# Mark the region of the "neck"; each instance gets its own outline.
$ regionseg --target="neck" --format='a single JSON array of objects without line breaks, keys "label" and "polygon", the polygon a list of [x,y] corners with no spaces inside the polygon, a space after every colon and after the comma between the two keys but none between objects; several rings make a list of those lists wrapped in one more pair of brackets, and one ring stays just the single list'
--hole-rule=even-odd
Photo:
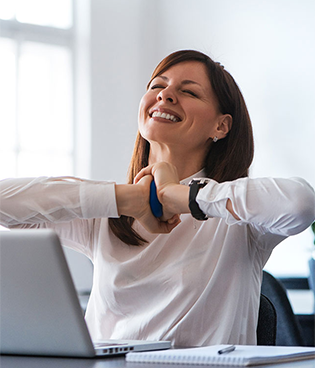
[{"label": "neck", "polygon": [[180,181],[198,172],[203,168],[204,158],[204,151],[200,152],[177,152],[176,150],[172,150],[168,147],[157,147],[151,143],[149,159],[149,165],[159,162],[168,162],[174,165],[177,169],[178,174]]}]

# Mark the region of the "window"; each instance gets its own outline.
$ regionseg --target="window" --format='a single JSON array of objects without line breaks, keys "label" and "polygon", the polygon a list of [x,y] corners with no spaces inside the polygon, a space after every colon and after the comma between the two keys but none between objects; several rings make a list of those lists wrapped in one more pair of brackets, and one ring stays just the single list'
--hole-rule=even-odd
[{"label": "window", "polygon": [[74,129],[73,118],[74,98],[73,94],[74,76],[73,59],[74,47],[72,7],[72,0],[1,0],[0,5],[0,58],[1,62],[0,75],[0,99],[1,103],[0,116],[0,178],[16,176],[59,175],[71,175],[74,171]]}]

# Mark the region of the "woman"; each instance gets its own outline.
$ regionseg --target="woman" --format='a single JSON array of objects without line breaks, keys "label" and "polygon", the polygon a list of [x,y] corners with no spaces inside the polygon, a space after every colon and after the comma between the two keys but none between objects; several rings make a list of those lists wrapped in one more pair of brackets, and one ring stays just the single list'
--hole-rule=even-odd
[{"label": "woman", "polygon": [[[302,179],[251,179],[246,176],[254,154],[251,124],[244,100],[232,77],[218,64],[205,55],[195,51],[179,51],[168,56],[157,66],[139,107],[139,131],[129,171],[129,185],[65,178],[8,179],[1,182],[1,224],[10,228],[41,227],[53,228],[59,233],[63,244],[88,255],[94,265],[94,280],[86,315],[88,326],[94,339],[128,339],[169,340],[178,346],[221,344],[255,344],[262,270],[274,247],[289,235],[296,234],[308,227],[315,218],[315,197],[313,189]],[[149,204],[150,183],[154,177],[158,196],[163,208],[163,216],[158,220],[152,215]],[[188,185],[192,178],[202,178],[208,180],[194,181]]]}]

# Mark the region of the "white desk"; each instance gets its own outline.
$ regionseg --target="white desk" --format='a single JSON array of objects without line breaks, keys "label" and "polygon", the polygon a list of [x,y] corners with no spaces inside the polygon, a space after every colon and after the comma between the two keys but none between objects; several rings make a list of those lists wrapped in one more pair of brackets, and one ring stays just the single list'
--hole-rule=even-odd
[{"label": "white desk", "polygon": [[[18,356],[0,356],[0,367],[3,368],[199,368],[203,366],[193,365],[180,365],[168,364],[136,363],[126,363],[124,357],[101,358],[93,359],[83,359],[61,358],[26,357]],[[315,368],[315,359],[307,360],[288,363],[263,365],[257,366],[259,368]],[[216,368],[222,368],[222,366],[216,366],[212,365],[207,367]]]}]

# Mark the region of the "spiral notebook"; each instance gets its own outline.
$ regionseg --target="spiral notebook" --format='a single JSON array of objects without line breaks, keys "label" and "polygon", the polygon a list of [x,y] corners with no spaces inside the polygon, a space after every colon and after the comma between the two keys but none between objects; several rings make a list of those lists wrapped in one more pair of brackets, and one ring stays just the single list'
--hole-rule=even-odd
[{"label": "spiral notebook", "polygon": [[311,359],[315,359],[315,348],[304,347],[274,346],[263,346],[241,345],[236,345],[235,350],[225,354],[217,353],[229,345],[215,345],[205,347],[182,349],[171,349],[173,350],[139,353],[130,352],[126,356],[126,362],[132,362],[155,363],[202,365],[213,365],[242,366],[252,366],[266,364],[286,362],[298,360]]}]

